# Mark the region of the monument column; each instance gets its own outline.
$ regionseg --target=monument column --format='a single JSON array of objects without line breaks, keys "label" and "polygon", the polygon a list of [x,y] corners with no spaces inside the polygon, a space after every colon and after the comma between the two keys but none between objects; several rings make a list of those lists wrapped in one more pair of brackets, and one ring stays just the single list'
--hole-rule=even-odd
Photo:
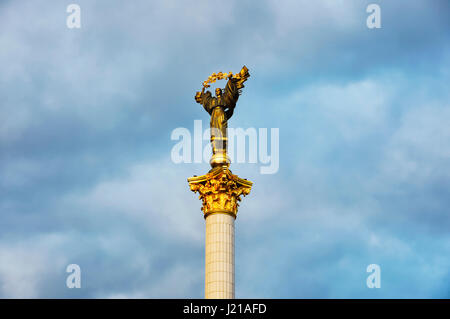
[{"label": "monument column", "polygon": [[191,177],[188,180],[191,190],[199,193],[199,197],[203,202],[201,210],[203,211],[206,225],[205,260],[205,298],[228,299],[235,297],[235,229],[234,225],[241,196],[245,196],[250,193],[252,182],[242,179],[237,176],[232,174],[227,165],[214,167],[207,175]]},{"label": "monument column", "polygon": [[[235,297],[235,230],[234,225],[241,196],[249,195],[253,182],[240,178],[229,170],[230,161],[227,155],[227,121],[231,118],[237,101],[245,82],[250,75],[245,65],[238,74],[226,73],[214,73],[204,82],[202,91],[196,93],[195,100],[202,105],[211,116],[210,126],[211,130],[211,144],[213,153],[210,162],[212,169],[205,175],[188,178],[188,182],[191,190],[198,193],[202,203],[202,209],[205,220],[206,226],[205,259],[205,298],[228,299]],[[222,79],[229,79],[224,90],[217,88],[215,98],[209,91],[205,92],[205,88],[209,87],[209,84]]]}]

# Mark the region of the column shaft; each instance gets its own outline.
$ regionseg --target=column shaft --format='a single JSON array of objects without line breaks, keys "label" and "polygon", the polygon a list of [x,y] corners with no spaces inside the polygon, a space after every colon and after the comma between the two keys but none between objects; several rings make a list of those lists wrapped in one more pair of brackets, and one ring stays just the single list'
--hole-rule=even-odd
[{"label": "column shaft", "polygon": [[233,299],[235,296],[235,287],[234,283],[235,279],[234,266],[234,226],[235,218],[228,214],[220,213],[211,214],[206,217],[206,234],[205,257],[205,298],[226,299]]}]

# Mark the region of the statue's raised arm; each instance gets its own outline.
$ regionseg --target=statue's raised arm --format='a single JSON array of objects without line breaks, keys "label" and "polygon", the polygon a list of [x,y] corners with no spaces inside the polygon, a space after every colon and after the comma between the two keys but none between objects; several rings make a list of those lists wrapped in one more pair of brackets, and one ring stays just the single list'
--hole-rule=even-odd
[{"label": "statue's raised arm", "polygon": [[239,73],[233,76],[230,75],[226,87],[225,86],[224,98],[226,106],[230,109],[234,109],[237,101],[244,87],[244,83],[250,76],[250,75],[246,66],[244,66]]}]

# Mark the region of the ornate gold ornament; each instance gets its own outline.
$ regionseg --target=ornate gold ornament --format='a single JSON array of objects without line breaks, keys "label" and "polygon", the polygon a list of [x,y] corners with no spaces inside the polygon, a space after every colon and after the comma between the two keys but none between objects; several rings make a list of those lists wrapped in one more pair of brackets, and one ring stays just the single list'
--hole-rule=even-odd
[{"label": "ornate gold ornament", "polygon": [[238,176],[231,173],[227,166],[213,168],[208,174],[197,177],[192,177],[188,179],[191,191],[198,192],[199,196],[203,204],[202,209],[205,219],[209,214],[220,213],[230,214],[236,219],[239,203],[242,195],[245,196],[249,194],[252,186],[252,182],[238,177]]}]

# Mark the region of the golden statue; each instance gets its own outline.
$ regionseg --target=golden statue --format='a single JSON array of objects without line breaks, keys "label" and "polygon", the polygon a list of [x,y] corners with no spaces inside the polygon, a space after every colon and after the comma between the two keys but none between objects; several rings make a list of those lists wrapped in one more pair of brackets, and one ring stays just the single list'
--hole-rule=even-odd
[{"label": "golden statue", "polygon": [[[203,201],[202,209],[205,218],[210,215],[217,213],[228,214],[236,218],[239,204],[241,197],[249,194],[252,186],[252,182],[245,179],[240,178],[229,170],[230,161],[227,155],[227,122],[233,114],[235,106],[245,82],[250,76],[247,68],[244,65],[240,72],[233,75],[233,72],[225,73],[214,73],[204,82],[202,91],[196,93],[195,100],[202,105],[211,116],[210,126],[211,132],[211,141],[213,153],[210,163],[212,168],[206,175],[190,177],[188,180],[191,190],[199,194],[199,198]],[[217,88],[215,92],[217,96],[213,97],[210,91],[205,91],[214,81],[223,79],[229,79],[224,90]]]},{"label": "golden statue", "polygon": [[[203,87],[201,91],[196,93],[195,98],[196,102],[202,104],[205,109],[211,116],[210,124],[211,134],[211,142],[213,154],[210,162],[213,167],[230,163],[227,154],[227,122],[233,114],[235,106],[245,82],[250,75],[246,66],[243,66],[240,72],[234,75],[232,72],[226,73],[213,73],[207,80],[203,82]],[[228,78],[228,81],[224,90],[217,88],[215,92],[216,96],[214,98],[209,90],[205,92],[205,88],[210,87],[209,83]]]}]

